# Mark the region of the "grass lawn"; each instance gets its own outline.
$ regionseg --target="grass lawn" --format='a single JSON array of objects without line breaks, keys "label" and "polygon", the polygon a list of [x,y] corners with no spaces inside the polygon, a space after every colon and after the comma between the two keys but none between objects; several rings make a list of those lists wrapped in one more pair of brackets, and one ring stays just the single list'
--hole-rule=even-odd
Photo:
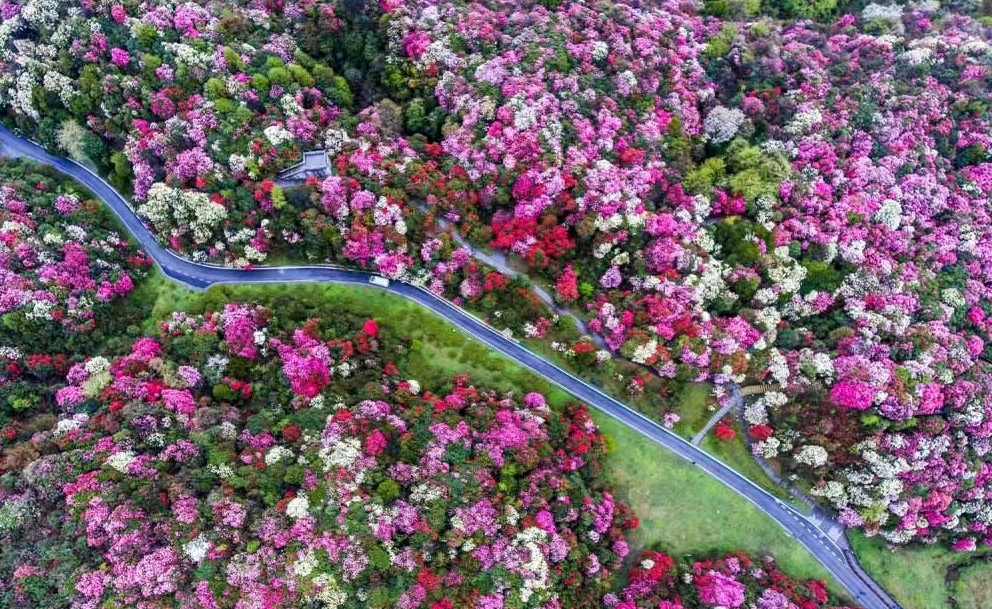
[{"label": "grass lawn", "polygon": [[146,333],[157,333],[155,326],[158,322],[168,318],[173,311],[186,310],[190,304],[197,299],[198,293],[178,284],[167,278],[157,269],[153,269],[146,280],[139,283],[137,288],[129,298],[137,302],[152,303],[150,313],[146,319],[142,330]]},{"label": "grass lawn", "polygon": [[708,383],[688,383],[681,386],[678,397],[679,405],[677,411],[682,418],[674,428],[682,437],[690,438],[704,427],[706,423],[716,412],[711,394],[712,390],[712,385]]},{"label": "grass lawn", "polygon": [[726,441],[719,439],[711,433],[706,436],[700,444],[701,448],[735,469],[779,498],[792,502],[795,507],[805,511],[805,505],[794,501],[789,493],[773,482],[753,459],[743,441],[739,428],[735,422],[733,426],[738,433],[734,439]]},{"label": "grass lawn", "polygon": [[992,609],[992,567],[987,563],[988,557],[973,554],[957,553],[938,546],[929,546],[902,548],[894,552],[887,548],[883,539],[869,538],[853,531],[850,536],[852,545],[864,569],[890,592],[904,609]]},{"label": "grass lawn", "polygon": [[974,564],[961,570],[959,577],[954,586],[954,598],[959,609],[992,609],[992,565],[986,564]]},{"label": "grass lawn", "polygon": [[[631,505],[642,523],[631,540],[634,550],[653,545],[678,555],[688,553],[696,556],[741,549],[757,555],[774,555],[784,570],[797,577],[830,579],[824,568],[773,521],[721,483],[620,424],[594,411],[594,417],[613,447],[605,465],[619,497]],[[254,299],[263,301],[278,315],[281,307],[298,298],[325,306],[330,302],[341,315],[376,318],[383,330],[411,340],[412,350],[405,358],[404,369],[409,376],[435,386],[447,384],[455,372],[467,372],[477,383],[505,390],[536,390],[545,393],[553,404],[562,404],[572,398],[532,373],[465,336],[441,318],[415,304],[373,288],[330,285],[297,285],[221,286],[210,289],[200,299],[166,291],[156,306],[156,314],[167,314],[172,303],[188,305],[193,312],[205,308],[216,309],[228,299]]]},{"label": "grass lawn", "polygon": [[757,556],[772,555],[786,572],[794,576],[830,580],[826,572],[810,554],[791,538],[770,518],[718,481],[676,457],[663,448],[645,441],[639,434],[612,420],[601,416],[596,419],[600,427],[612,440],[614,447],[606,463],[607,474],[616,486],[618,495],[631,505],[641,524],[630,540],[633,549],[656,545],[676,554],[688,553],[697,556],[735,550],[744,550]]}]

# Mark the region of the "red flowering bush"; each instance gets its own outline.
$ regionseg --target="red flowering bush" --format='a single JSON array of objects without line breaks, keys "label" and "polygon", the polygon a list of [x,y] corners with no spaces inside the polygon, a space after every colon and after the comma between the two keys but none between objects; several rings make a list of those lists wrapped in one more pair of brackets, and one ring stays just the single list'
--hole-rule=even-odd
[{"label": "red flowering bush", "polygon": [[728,424],[721,422],[716,425],[714,429],[714,433],[717,438],[724,441],[728,441],[733,440],[736,436],[735,430]]}]

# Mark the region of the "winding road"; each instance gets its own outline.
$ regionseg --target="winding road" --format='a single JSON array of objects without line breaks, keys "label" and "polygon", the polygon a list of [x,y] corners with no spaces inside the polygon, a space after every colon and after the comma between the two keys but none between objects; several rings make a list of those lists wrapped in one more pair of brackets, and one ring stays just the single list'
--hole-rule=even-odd
[{"label": "winding road", "polygon": [[679,436],[500,333],[476,317],[445,300],[417,286],[395,281],[380,286],[369,282],[377,276],[367,272],[324,266],[290,266],[238,269],[193,262],[177,255],[162,246],[137,216],[123,197],[98,175],[71,160],[50,154],[37,144],[15,135],[0,125],[0,152],[7,155],[27,157],[54,168],[81,183],[113,210],[137,241],[148,253],[166,277],[196,289],[203,289],[216,284],[253,284],[299,282],[325,282],[376,287],[415,302],[443,317],[462,331],[547,379],[582,401],[642,434],[646,438],[663,446],[725,484],[779,523],[789,534],[810,551],[846,590],[855,601],[867,609],[901,609],[897,603],[856,565],[852,566],[853,555],[843,549],[800,512],[769,493],[736,471]]}]

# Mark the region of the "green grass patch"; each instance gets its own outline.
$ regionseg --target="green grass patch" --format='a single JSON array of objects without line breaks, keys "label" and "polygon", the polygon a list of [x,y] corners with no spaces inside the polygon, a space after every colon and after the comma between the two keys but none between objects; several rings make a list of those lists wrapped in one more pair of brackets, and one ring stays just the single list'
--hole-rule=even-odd
[{"label": "green grass patch", "polygon": [[981,563],[969,566],[961,570],[954,586],[954,599],[959,609],[992,609],[992,564]]},{"label": "green grass patch", "polygon": [[633,549],[658,545],[676,554],[690,554],[695,557],[736,550],[744,550],[756,556],[772,555],[787,573],[797,577],[831,580],[826,571],[810,554],[782,530],[778,524],[731,490],[696,467],[676,457],[662,447],[646,441],[634,431],[610,419],[600,416],[597,421],[604,433],[610,436],[615,447],[605,465],[608,477],[614,482],[619,496],[632,507],[641,524],[630,540]]},{"label": "green grass patch", "polygon": [[142,327],[142,331],[146,334],[153,334],[157,332],[155,325],[159,322],[167,319],[172,312],[185,310],[198,298],[198,293],[191,290],[165,277],[158,269],[154,268],[146,279],[138,286],[130,297],[139,302],[146,304],[150,303],[150,312]]},{"label": "green grass patch", "polygon": [[677,411],[681,418],[674,430],[684,437],[690,438],[696,433],[701,430],[717,410],[713,409],[714,401],[711,394],[712,390],[712,385],[708,383],[687,383],[682,385],[678,393],[678,406]]},{"label": "green grass patch", "polygon": [[[852,531],[849,535],[852,546],[864,569],[884,587],[906,609],[979,609],[990,605],[976,605],[967,597],[958,597],[955,604],[951,601],[958,593],[950,584],[962,566],[973,560],[987,560],[971,554],[953,552],[941,546],[916,546],[901,548],[895,551],[888,549],[884,540],[877,537],[870,538],[859,532]],[[986,587],[982,598],[992,598],[992,588]],[[981,581],[989,582],[992,571],[986,570],[984,574]]]}]

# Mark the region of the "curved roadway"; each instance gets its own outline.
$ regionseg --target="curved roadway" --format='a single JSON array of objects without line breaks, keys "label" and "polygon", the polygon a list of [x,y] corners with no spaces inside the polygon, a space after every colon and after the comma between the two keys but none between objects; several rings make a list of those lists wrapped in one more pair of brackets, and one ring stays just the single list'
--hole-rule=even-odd
[{"label": "curved roadway", "polygon": [[411,284],[393,281],[386,287],[371,284],[373,273],[323,266],[294,266],[239,269],[196,263],[178,256],[159,244],[121,195],[95,173],[71,160],[50,154],[36,143],[15,135],[0,125],[0,145],[4,154],[27,157],[50,166],[82,183],[110,207],[168,278],[194,288],[203,289],[215,284],[250,284],[300,282],[325,282],[378,287],[424,306],[454,324],[462,331],[547,379],[584,402],[670,450],[728,486],[775,520],[794,538],[810,551],[859,604],[868,609],[902,609],[875,582],[862,575],[847,562],[850,558],[825,534],[796,509],[784,503],[736,471],[684,439],[505,336],[477,318],[434,294]]}]

